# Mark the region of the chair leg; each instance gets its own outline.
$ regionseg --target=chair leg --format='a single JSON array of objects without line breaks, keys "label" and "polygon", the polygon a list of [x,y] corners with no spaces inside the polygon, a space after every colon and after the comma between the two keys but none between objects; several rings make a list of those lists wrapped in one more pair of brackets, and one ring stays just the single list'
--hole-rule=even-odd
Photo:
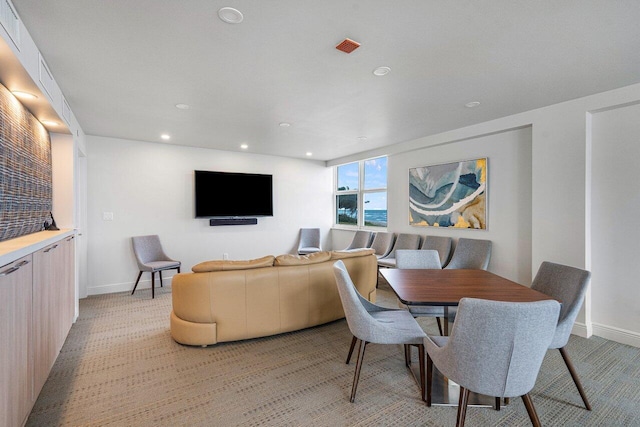
[{"label": "chair leg", "polygon": [[441,321],[440,317],[436,317],[437,323],[437,324],[439,331],[440,335],[443,336],[443,333]]},{"label": "chair leg", "polygon": [[154,299],[155,285],[155,272],[152,271],[151,273],[152,281],[152,299]]},{"label": "chair leg", "polygon": [[427,352],[426,358],[427,370],[426,386],[427,390],[426,395],[426,403],[429,408],[431,406],[432,388],[433,366],[433,362],[431,358]]},{"label": "chair leg", "polygon": [[410,345],[406,344],[404,346],[405,361],[405,365],[408,367],[410,367],[411,363],[411,352]]},{"label": "chair leg", "polygon": [[355,397],[361,369],[364,357],[366,346],[366,342],[360,339],[360,342],[357,361],[352,388],[352,392],[351,394],[350,401],[352,404],[355,400]]},{"label": "chair leg", "polygon": [[584,403],[587,410],[591,410],[591,406],[588,400],[585,392],[583,388],[573,365],[564,347],[559,349],[559,350],[570,373],[575,384]]},{"label": "chair leg", "polygon": [[421,397],[423,401],[426,401],[425,392],[425,348],[423,344],[418,344],[419,356],[419,361],[420,377]]},{"label": "chair leg", "polygon": [[465,420],[466,416],[466,411],[468,404],[469,398],[469,394],[470,394],[468,389],[460,386],[460,394],[458,408],[456,427],[464,427]]},{"label": "chair leg", "polygon": [[133,289],[131,295],[133,295],[135,291],[139,281],[143,272],[141,271],[140,271],[136,281]]},{"label": "chair leg", "polygon": [[495,397],[495,404],[494,408],[496,411],[500,411],[501,407],[501,398],[499,397]]},{"label": "chair leg", "polygon": [[162,274],[162,270],[161,270],[159,271],[158,271],[160,279],[160,286],[163,287]]},{"label": "chair leg", "polygon": [[355,336],[353,336],[349,351],[346,361],[347,366],[350,362],[351,357],[356,343],[358,340]]},{"label": "chair leg", "polygon": [[528,393],[522,396],[522,398],[526,408],[532,424],[535,427],[540,427],[541,425],[540,421],[537,415],[535,408],[531,399],[531,398]]}]

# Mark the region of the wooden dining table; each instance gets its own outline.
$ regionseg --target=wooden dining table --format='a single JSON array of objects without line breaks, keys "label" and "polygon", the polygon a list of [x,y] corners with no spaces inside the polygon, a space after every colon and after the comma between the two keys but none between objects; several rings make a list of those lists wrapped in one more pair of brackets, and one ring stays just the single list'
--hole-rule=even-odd
[{"label": "wooden dining table", "polygon": [[446,312],[449,307],[457,306],[462,298],[466,297],[511,302],[530,302],[551,299],[552,298],[542,293],[485,270],[467,269],[381,269],[380,273],[390,286],[400,301],[407,306],[443,306],[445,310],[445,335],[447,335],[446,328],[448,316]]},{"label": "wooden dining table", "polygon": [[[448,335],[449,308],[457,306],[462,298],[466,297],[511,302],[531,302],[552,299],[551,297],[542,293],[485,270],[461,269],[409,269],[381,268],[380,273],[392,289],[399,301],[408,306],[444,306],[444,317],[443,334]],[[432,403],[449,406],[458,404],[459,388],[456,384],[440,375],[434,375]],[[471,393],[470,405],[477,406],[493,406],[494,398]]]}]

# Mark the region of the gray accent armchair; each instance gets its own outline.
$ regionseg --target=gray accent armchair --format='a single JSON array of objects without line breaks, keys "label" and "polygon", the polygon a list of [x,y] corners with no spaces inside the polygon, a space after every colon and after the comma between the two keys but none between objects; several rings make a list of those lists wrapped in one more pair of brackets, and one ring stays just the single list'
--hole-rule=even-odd
[{"label": "gray accent armchair", "polygon": [[449,260],[451,254],[452,242],[452,238],[444,236],[436,236],[430,235],[425,237],[422,244],[421,249],[426,250],[434,250],[438,251],[441,266],[445,266]]},{"label": "gray accent armchair", "polygon": [[391,250],[395,241],[395,237],[393,233],[389,232],[376,232],[370,247],[374,249],[374,252],[377,258],[379,259],[386,256]]},{"label": "gray accent armchair", "polygon": [[540,422],[529,394],[533,388],[546,352],[553,339],[560,310],[560,304],[554,300],[521,303],[492,301],[479,299],[463,298],[460,303],[456,321],[449,337],[427,337],[424,341],[427,352],[427,406],[431,406],[431,385],[434,364],[445,377],[461,386],[456,426],[463,426],[470,392],[474,392],[495,397],[497,409],[501,398],[521,396],[533,426],[539,426]]},{"label": "gray accent armchair", "polygon": [[[426,335],[411,314],[405,310],[384,309],[368,301],[359,295],[349,275],[343,262],[339,260],[334,265],[334,272],[340,297],[343,307],[348,326],[355,339],[360,341],[350,401],[354,402],[366,347],[369,343],[380,344],[400,344],[405,346],[405,364],[410,367],[410,345],[417,346],[419,350],[420,378],[421,396],[425,401],[424,339]],[[351,351],[346,362],[348,363],[351,355]],[[352,339],[352,348],[355,343]]]},{"label": "gray accent armchair", "polygon": [[392,268],[396,266],[396,258],[395,254],[397,250],[402,249],[418,249],[420,245],[420,236],[415,234],[400,233],[397,237],[394,244],[392,249],[387,255],[383,257],[378,259],[378,266],[387,267]]},{"label": "gray accent armchair", "polygon": [[445,268],[448,269],[478,269],[487,270],[491,255],[492,243],[490,240],[459,238],[451,259]]},{"label": "gray accent armchair", "polygon": [[567,353],[566,348],[574,322],[582,305],[585,293],[590,281],[590,272],[585,270],[545,261],[541,265],[532,283],[531,288],[550,296],[562,303],[562,307],[554,336],[549,348],[559,350],[575,384],[587,410],[591,410],[591,406],[573,365]]},{"label": "gray accent armchair", "polygon": [[298,255],[306,255],[317,252],[321,252],[320,239],[320,228],[301,228],[298,249]]},{"label": "gray accent armchair", "polygon": [[369,231],[361,230],[357,230],[353,237],[352,241],[349,245],[345,250],[357,249],[364,248],[369,248],[373,238],[373,232]]},{"label": "gray accent armchair", "polygon": [[160,242],[158,235],[148,235],[144,236],[136,236],[132,237],[132,245],[138,266],[140,271],[131,294],[132,296],[135,291],[143,272],[150,272],[152,281],[152,298],[155,298],[155,272],[159,273],[161,287],[163,286],[162,281],[162,270],[176,269],[179,274],[180,272],[181,262],[173,259],[166,255]]}]

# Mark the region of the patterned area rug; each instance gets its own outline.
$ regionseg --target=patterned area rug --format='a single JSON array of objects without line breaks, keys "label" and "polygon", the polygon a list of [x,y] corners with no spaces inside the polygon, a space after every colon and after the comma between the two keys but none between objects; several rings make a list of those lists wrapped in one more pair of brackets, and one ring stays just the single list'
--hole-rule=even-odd
[{"label": "patterned area rug", "polygon": [[[420,399],[419,387],[404,365],[401,346],[368,345],[355,403],[348,402],[356,362],[345,365],[351,335],[344,320],[305,330],[272,337],[217,345],[205,348],[183,346],[174,342],[169,334],[170,288],[160,288],[152,301],[149,290],[89,297],[80,301],[80,317],[74,325],[27,422],[27,426],[405,426],[455,426],[456,407],[427,407]],[[585,409],[559,353],[555,351],[548,352],[536,385],[531,395],[543,426],[640,426],[640,349],[594,337],[587,339],[572,337],[568,349],[593,407],[591,413]],[[466,426],[529,426],[530,422],[521,399],[517,398],[499,412],[489,408],[468,408]],[[389,290],[381,284],[378,303],[397,308],[397,302]],[[431,334],[438,334],[434,319],[421,319],[420,324]]]}]

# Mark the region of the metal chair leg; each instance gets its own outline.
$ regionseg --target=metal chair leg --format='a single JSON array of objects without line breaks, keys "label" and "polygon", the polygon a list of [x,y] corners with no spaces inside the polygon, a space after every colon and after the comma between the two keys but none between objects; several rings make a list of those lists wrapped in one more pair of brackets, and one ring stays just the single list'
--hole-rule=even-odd
[{"label": "metal chair leg", "polygon": [[433,368],[433,362],[431,358],[427,352],[426,359],[427,368],[426,389],[427,389],[426,394],[426,403],[429,408],[431,405],[432,390]]},{"label": "metal chair leg", "polygon": [[418,344],[419,355],[419,359],[420,379],[421,397],[423,401],[426,401],[426,395],[425,397],[426,392],[425,381],[425,348],[423,344]]},{"label": "metal chair leg", "polygon": [[361,369],[364,357],[366,346],[366,342],[360,340],[358,355],[354,377],[352,388],[352,392],[351,394],[350,401],[352,404],[355,400],[355,397]]},{"label": "metal chair leg", "polygon": [[136,281],[133,289],[131,295],[133,295],[135,291],[139,281],[143,272],[141,271],[140,271]]},{"label": "metal chair leg", "polygon": [[162,270],[161,270],[159,271],[158,271],[160,279],[160,286],[163,287],[162,274]]},{"label": "metal chair leg", "polygon": [[353,336],[349,351],[348,356],[346,360],[346,364],[349,364],[355,345],[358,340],[355,336]]},{"label": "metal chair leg", "polygon": [[564,347],[559,349],[559,350],[570,373],[575,384],[584,403],[587,410],[591,410],[591,406],[588,400],[585,392],[583,388],[573,365]]},{"label": "metal chair leg", "polygon": [[438,316],[437,318],[436,316],[437,324],[439,331],[440,335],[443,336],[443,332],[442,327],[441,320]]},{"label": "metal chair leg", "polygon": [[458,408],[456,427],[464,427],[465,420],[466,416],[466,411],[468,404],[470,394],[468,389],[460,386],[460,394]]},{"label": "metal chair leg", "polygon": [[152,299],[154,299],[155,285],[155,274],[152,270],[151,274],[152,282]]},{"label": "metal chair leg", "polygon": [[541,424],[532,401],[528,393],[522,396],[523,400],[531,421],[533,426],[536,427],[541,427]]}]

